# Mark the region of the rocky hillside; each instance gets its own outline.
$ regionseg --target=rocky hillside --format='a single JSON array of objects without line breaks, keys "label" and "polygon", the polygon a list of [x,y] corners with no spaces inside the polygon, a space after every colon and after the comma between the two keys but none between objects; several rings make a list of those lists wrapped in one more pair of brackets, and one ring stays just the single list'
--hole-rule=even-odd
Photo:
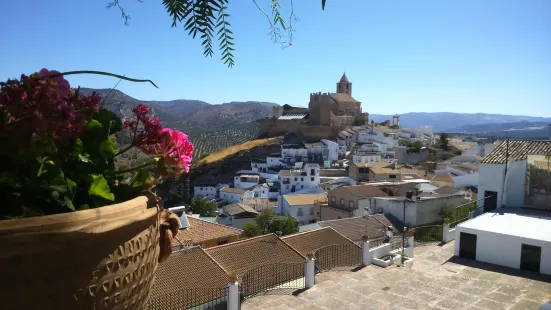
[{"label": "rocky hillside", "polygon": [[245,102],[232,102],[219,105],[213,105],[202,101],[194,100],[150,101],[144,101],[133,98],[118,90],[113,90],[109,95],[110,89],[97,89],[81,88],[81,93],[88,94],[96,90],[102,98],[108,97],[104,103],[105,107],[113,111],[123,118],[132,117],[132,108],[138,104],[144,104],[151,107],[154,115],[160,119],[163,126],[178,129],[189,135],[190,139],[195,145],[194,157],[199,158],[202,154],[215,152],[221,149],[255,139],[258,126],[257,120],[262,119],[271,114],[273,103],[251,101]]}]

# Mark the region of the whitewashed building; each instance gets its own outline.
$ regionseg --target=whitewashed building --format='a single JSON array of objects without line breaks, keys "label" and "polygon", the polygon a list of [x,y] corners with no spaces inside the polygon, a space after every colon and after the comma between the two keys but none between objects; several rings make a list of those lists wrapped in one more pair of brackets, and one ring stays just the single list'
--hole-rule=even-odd
[{"label": "whitewashed building", "polygon": [[233,188],[225,187],[221,189],[220,190],[220,199],[231,203],[239,203],[243,201],[244,197],[247,192],[247,190],[237,188]]},{"label": "whitewashed building", "polygon": [[256,159],[256,158],[251,160],[251,170],[255,172],[261,173],[265,173],[268,172],[268,167],[267,159]]},{"label": "whitewashed building", "polygon": [[282,204],[281,209],[282,214],[288,215],[293,217],[297,219],[301,225],[307,224],[314,221],[317,217],[315,210],[315,202],[327,201],[327,193],[322,193],[320,194],[295,194],[283,195],[281,201]]},{"label": "whitewashed building", "polygon": [[234,187],[236,188],[245,189],[249,189],[259,184],[260,177],[258,175],[248,174],[242,174],[240,175],[236,175],[234,178]]},{"label": "whitewashed building", "polygon": [[229,187],[229,185],[220,183],[216,184],[209,184],[205,183],[203,184],[196,184],[194,187],[194,196],[200,196],[207,199],[215,199],[219,198],[219,190],[224,187]]},{"label": "whitewashed building", "polygon": [[216,221],[220,224],[236,228],[243,229],[244,225],[254,220],[258,214],[256,210],[250,206],[242,203],[233,203],[223,207],[220,213],[217,217]]},{"label": "whitewashed building", "polygon": [[320,168],[318,164],[305,164],[303,169],[282,170],[279,172],[280,192],[282,195],[288,193],[294,192],[303,189],[314,188],[318,188],[320,183]]}]

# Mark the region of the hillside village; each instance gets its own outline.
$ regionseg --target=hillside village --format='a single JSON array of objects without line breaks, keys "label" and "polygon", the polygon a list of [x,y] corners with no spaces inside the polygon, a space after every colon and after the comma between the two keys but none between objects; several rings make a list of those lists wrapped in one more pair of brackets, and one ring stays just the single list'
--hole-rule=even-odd
[{"label": "hillside village", "polygon": [[[235,150],[234,155],[216,159],[222,164],[206,158],[214,168],[199,170],[208,174],[194,177],[189,188],[194,198],[217,206],[214,214],[205,215],[184,204],[169,209],[180,216],[181,227],[172,244],[173,253],[168,263],[161,265],[148,309],[165,309],[167,305],[177,305],[181,308],[221,307],[227,309],[263,309],[285,304],[290,309],[299,304],[325,308],[334,303],[321,297],[313,302],[307,297],[316,292],[307,289],[317,286],[326,294],[352,308],[372,304],[377,309],[406,309],[405,303],[416,303],[422,309],[428,303],[391,286],[400,285],[425,287],[420,281],[409,282],[409,271],[395,271],[385,288],[391,292],[366,295],[362,289],[351,301],[334,288],[342,277],[352,290],[357,289],[356,280],[378,283],[379,268],[387,268],[393,265],[408,268],[430,280],[424,294],[429,295],[442,286],[453,286],[457,293],[468,297],[473,291],[429,274],[434,270],[454,269],[466,276],[480,273],[473,286],[488,280],[487,273],[504,274],[503,281],[514,281],[512,274],[525,277],[524,272],[539,272],[532,287],[522,283],[523,293],[514,300],[508,298],[501,282],[490,282],[497,290],[487,296],[476,297],[459,302],[440,295],[431,297],[431,305],[453,310],[475,303],[485,309],[508,309],[516,303],[518,309],[533,309],[546,298],[540,296],[551,273],[550,218],[551,204],[551,130],[548,140],[516,140],[492,141],[467,134],[450,137],[433,133],[430,127],[401,128],[399,115],[383,122],[370,121],[351,94],[351,84],[344,74],[337,86],[337,93],[312,94],[309,108],[274,107],[272,117],[267,120],[269,136],[276,132],[283,137],[266,139],[268,144]],[[516,270],[475,272],[479,262]],[[194,271],[190,274],[177,272],[182,265]],[[216,171],[227,166],[232,176]],[[282,296],[263,296],[284,289]],[[338,277],[329,271],[347,270]],[[183,286],[186,297],[179,298]],[[327,276],[330,280],[326,286],[323,281]],[[359,270],[356,276],[349,270]]]},{"label": "hillside village", "polygon": [[[442,222],[439,212],[445,204],[458,205],[477,196],[479,163],[484,155],[490,152],[496,143],[470,142],[455,138],[450,141],[450,151],[446,152],[434,147],[437,137],[429,127],[417,128],[401,128],[399,116],[381,123],[369,122],[367,113],[362,113],[358,103],[352,96],[351,84],[345,74],[337,85],[337,93],[311,96],[310,108],[297,112],[296,108],[275,107],[271,120],[282,123],[300,119],[302,138],[295,132],[285,133],[279,152],[262,154],[250,160],[250,168],[237,171],[230,182],[220,182],[214,178],[196,178],[193,187],[193,195],[216,201],[221,207],[217,219],[218,223],[241,229],[259,213],[267,208],[272,209],[276,214],[293,216],[302,225],[323,221],[378,214],[391,215],[402,220],[401,209],[397,205],[408,192],[412,192],[424,216],[418,218],[413,210],[404,223],[411,227]],[[324,114],[318,111],[320,96],[327,99],[340,98],[334,101],[334,110],[329,109],[327,128],[340,127],[334,138],[315,139],[304,129],[319,121],[315,115]],[[347,111],[348,129],[337,115],[343,110]],[[474,138],[468,135],[465,140]]]}]

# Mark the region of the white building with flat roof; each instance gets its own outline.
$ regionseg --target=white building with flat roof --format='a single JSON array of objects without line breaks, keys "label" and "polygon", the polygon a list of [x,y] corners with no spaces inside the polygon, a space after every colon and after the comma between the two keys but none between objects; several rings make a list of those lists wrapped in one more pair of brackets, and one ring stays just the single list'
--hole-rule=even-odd
[{"label": "white building with flat roof", "polygon": [[486,213],[460,224],[455,229],[455,235],[454,254],[460,257],[508,267],[518,269],[522,269],[551,275],[551,212],[518,208],[502,208],[495,212]]}]

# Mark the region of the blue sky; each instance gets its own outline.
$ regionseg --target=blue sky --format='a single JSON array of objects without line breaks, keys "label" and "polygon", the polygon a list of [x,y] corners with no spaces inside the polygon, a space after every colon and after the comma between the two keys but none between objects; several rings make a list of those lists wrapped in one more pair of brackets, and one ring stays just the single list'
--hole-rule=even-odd
[{"label": "blue sky", "polygon": [[[121,81],[118,88],[133,97],[144,100],[195,99],[217,104],[225,102],[254,100],[306,106],[311,92],[333,92],[344,70],[353,85],[353,96],[363,104],[363,111],[386,114],[412,112],[477,112],[543,116],[551,116],[551,1],[547,0],[376,0],[327,0],[326,10],[322,12],[320,0],[294,0],[294,12],[300,20],[295,26],[295,39],[292,47],[283,49],[268,38],[269,24],[251,0],[230,0],[229,9],[235,37],[235,67],[229,70],[219,59],[219,53],[212,58],[204,58],[200,41],[191,39],[182,28],[171,28],[171,21],[159,0],[119,0],[131,17],[130,26],[125,26],[117,9],[106,9],[107,0],[84,1],[66,0],[20,0],[0,2],[2,38],[0,45],[0,79],[14,78],[23,73],[31,73],[44,67],[61,71],[78,70],[102,70],[134,77],[153,79],[161,88],[156,89],[148,85]],[[102,88],[112,87],[118,80],[112,78],[95,76],[70,76],[71,86]],[[280,0],[284,16],[289,16],[290,0]],[[271,0],[258,0],[268,12]]]}]

